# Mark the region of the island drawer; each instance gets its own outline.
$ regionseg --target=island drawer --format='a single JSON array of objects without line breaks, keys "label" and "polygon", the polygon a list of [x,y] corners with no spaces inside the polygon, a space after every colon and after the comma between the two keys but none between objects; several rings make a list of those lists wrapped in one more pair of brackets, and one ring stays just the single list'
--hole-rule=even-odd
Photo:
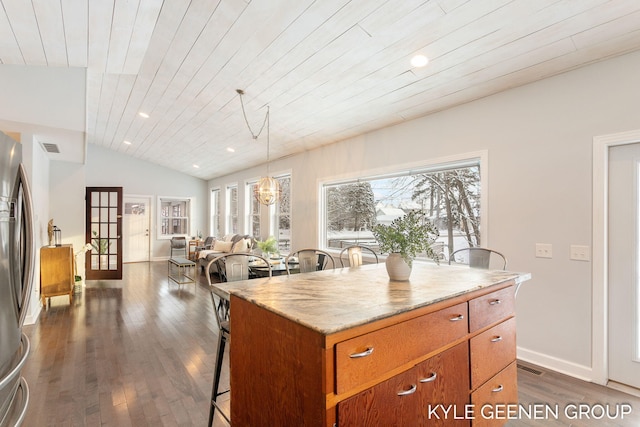
[{"label": "island drawer", "polygon": [[516,359],[516,331],[515,316],[508,320],[497,325],[474,337],[470,341],[471,379],[471,388],[475,389],[479,387],[490,378],[503,369]]},{"label": "island drawer", "polygon": [[460,412],[469,402],[469,376],[465,369],[459,367],[468,365],[468,347],[466,341],[459,344],[420,363],[414,367],[357,394],[343,401],[338,404],[339,420],[340,427],[361,426],[380,426],[443,425],[459,427],[470,425],[469,420],[454,420],[450,410],[446,420],[437,417],[446,418],[441,411],[429,411],[429,407],[438,407],[444,403],[443,396],[446,396],[446,407],[456,406]]},{"label": "island drawer", "polygon": [[336,346],[336,393],[343,393],[357,386],[379,377],[392,370],[421,357],[465,336],[468,332],[467,311],[467,303],[461,303],[453,306],[340,342]]},{"label": "island drawer", "polygon": [[480,388],[471,394],[471,403],[474,410],[474,418],[472,421],[472,427],[502,426],[507,422],[506,413],[507,405],[514,405],[518,403],[517,382],[517,368],[515,360],[503,370],[489,380]]},{"label": "island drawer", "polygon": [[487,326],[505,319],[514,315],[515,309],[515,303],[514,286],[509,287],[475,298],[469,301],[469,325],[470,333]]}]

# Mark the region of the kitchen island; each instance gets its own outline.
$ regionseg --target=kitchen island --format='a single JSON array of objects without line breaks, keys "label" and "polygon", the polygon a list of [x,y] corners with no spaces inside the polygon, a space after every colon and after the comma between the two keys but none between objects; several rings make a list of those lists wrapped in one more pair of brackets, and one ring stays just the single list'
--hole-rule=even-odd
[{"label": "kitchen island", "polygon": [[529,278],[529,274],[471,269],[464,267],[415,262],[410,282],[390,282],[383,264],[237,282],[215,284],[214,293],[231,301],[231,418],[234,426],[322,426],[501,425],[505,422],[490,415],[490,408],[517,402],[515,359],[515,286]]}]

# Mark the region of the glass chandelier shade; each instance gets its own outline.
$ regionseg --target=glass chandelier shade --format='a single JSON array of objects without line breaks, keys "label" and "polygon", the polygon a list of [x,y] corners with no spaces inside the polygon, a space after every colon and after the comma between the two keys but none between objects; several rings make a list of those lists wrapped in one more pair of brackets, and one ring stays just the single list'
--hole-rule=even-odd
[{"label": "glass chandelier shade", "polygon": [[280,199],[281,193],[281,189],[278,181],[274,177],[266,176],[261,178],[257,184],[256,183],[254,194],[259,203],[266,205],[272,205]]},{"label": "glass chandelier shade", "polygon": [[279,182],[269,174],[269,166],[270,162],[269,155],[270,146],[269,131],[269,120],[270,116],[269,111],[269,106],[267,106],[267,112],[261,129],[256,133],[254,133],[249,124],[244,107],[242,95],[244,95],[244,91],[240,89],[235,90],[239,95],[245,122],[254,140],[256,140],[266,125],[267,131],[267,175],[261,178],[254,188],[254,195],[259,203],[265,205],[271,205],[277,202],[280,198],[281,194],[281,190]]}]

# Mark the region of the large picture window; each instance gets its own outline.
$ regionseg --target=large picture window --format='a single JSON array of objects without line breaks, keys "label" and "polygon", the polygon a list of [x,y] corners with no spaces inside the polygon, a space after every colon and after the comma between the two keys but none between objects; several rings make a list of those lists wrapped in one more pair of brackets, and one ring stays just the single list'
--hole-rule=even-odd
[{"label": "large picture window", "polygon": [[378,177],[373,177],[328,184],[323,185],[324,200],[325,246],[329,249],[340,249],[353,244],[367,245],[379,253],[378,245],[373,236],[372,227],[377,224],[389,224],[395,219],[415,210],[423,211],[439,230],[440,235],[436,252],[441,252],[444,259],[456,249],[481,245],[480,212],[480,158],[453,165],[442,165]]}]

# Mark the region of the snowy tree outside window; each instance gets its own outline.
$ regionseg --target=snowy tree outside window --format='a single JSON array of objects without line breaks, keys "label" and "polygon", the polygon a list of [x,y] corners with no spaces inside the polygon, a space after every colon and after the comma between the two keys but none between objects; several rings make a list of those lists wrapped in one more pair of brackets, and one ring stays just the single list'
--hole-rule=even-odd
[{"label": "snowy tree outside window", "polygon": [[324,185],[325,225],[326,247],[330,249],[339,249],[355,244],[366,245],[379,252],[378,245],[371,230],[375,224],[387,224],[411,211],[423,211],[428,219],[436,225],[440,234],[436,251],[442,252],[442,258],[447,259],[449,254],[458,248],[481,245],[480,214],[480,160],[475,160],[453,166],[442,166],[416,171],[395,174],[391,176],[366,178]]}]

